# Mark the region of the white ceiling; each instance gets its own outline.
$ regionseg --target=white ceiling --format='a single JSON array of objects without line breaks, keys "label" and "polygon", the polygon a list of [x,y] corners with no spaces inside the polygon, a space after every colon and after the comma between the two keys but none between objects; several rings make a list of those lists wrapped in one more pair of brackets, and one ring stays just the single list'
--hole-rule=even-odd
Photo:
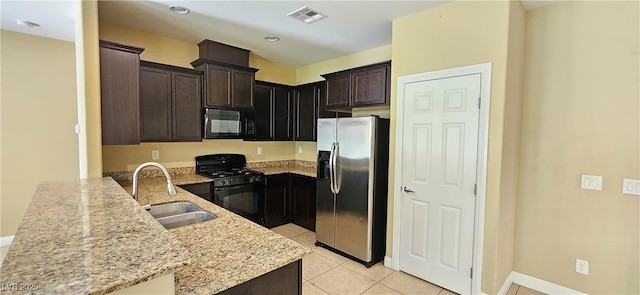
[{"label": "white ceiling", "polygon": [[[304,1],[300,0],[278,1],[250,1],[156,0],[146,1],[98,0],[99,23],[109,23],[196,44],[203,40],[208,39],[251,50],[253,54],[270,61],[293,67],[306,65],[386,45],[391,43],[392,20],[431,8],[452,0],[392,1],[365,1],[353,0],[331,1]],[[77,0],[21,1],[0,0],[1,21],[2,29],[70,41],[74,40],[74,19]],[[312,24],[307,24],[286,16],[291,12],[303,6],[307,6],[329,17]],[[174,4],[189,8],[192,13],[181,15],[170,12],[168,6]],[[526,9],[532,9],[549,3],[554,0],[542,1],[525,0],[524,4]],[[38,22],[41,27],[27,28],[16,25],[16,20]],[[266,42],[264,36],[279,36],[280,42]]]}]

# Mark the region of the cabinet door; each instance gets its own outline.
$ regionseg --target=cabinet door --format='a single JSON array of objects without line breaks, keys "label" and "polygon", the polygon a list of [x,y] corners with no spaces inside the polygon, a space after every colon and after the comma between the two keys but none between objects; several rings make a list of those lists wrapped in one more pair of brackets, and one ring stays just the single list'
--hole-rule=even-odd
[{"label": "cabinet door", "polygon": [[201,75],[188,73],[174,72],[172,75],[172,94],[173,99],[172,102],[172,119],[173,141],[202,141],[201,99],[202,79]]},{"label": "cabinet door", "polygon": [[294,141],[316,141],[316,126],[318,110],[317,98],[317,87],[313,85],[297,88],[296,94],[294,115],[295,119],[295,132]]},{"label": "cabinet door", "polygon": [[273,111],[272,104],[273,87],[261,85],[256,85],[254,94],[255,104],[255,114],[256,134],[255,138],[258,140],[269,140],[273,139],[272,111]]},{"label": "cabinet door", "polygon": [[356,107],[359,106],[384,105],[389,105],[389,99],[388,101],[389,94],[388,83],[389,67],[387,66],[364,70],[354,71],[351,78],[352,84],[352,106]]},{"label": "cabinet door", "polygon": [[316,183],[314,178],[296,175],[292,175],[291,178],[291,197],[290,197],[292,205],[292,219],[294,223],[315,232],[316,204]]},{"label": "cabinet door", "polygon": [[293,122],[292,117],[292,92],[290,89],[286,88],[275,87],[274,92],[273,112],[274,132],[273,136],[274,140],[285,141],[292,140],[293,136],[293,130],[292,126]]},{"label": "cabinet door", "polygon": [[290,215],[289,212],[288,190],[289,180],[288,174],[278,174],[274,175],[270,175],[266,176],[265,199],[265,227],[269,228],[288,223]]},{"label": "cabinet door", "polygon": [[231,106],[231,93],[232,89],[231,84],[232,79],[231,70],[227,68],[210,64],[205,65],[205,71],[204,75],[205,79],[205,94],[204,105],[210,107],[223,106]]},{"label": "cabinet door", "polygon": [[325,105],[326,108],[339,107],[344,107],[349,106],[350,90],[351,85],[350,80],[350,73],[341,73],[330,76],[326,78],[326,85],[327,89]]},{"label": "cabinet door", "polygon": [[249,71],[233,70],[232,73],[232,103],[233,107],[250,108],[254,108],[254,100],[253,91],[255,82],[254,78],[255,74]]},{"label": "cabinet door", "polygon": [[142,66],[140,72],[140,132],[140,137],[141,141],[172,141],[171,112],[172,105],[171,98],[171,72],[167,70]]},{"label": "cabinet door", "polygon": [[107,145],[132,144],[139,144],[140,140],[140,109],[139,104],[140,100],[139,93],[140,70],[139,55],[142,49],[137,52],[130,50],[121,50],[115,49],[110,45],[104,45],[102,41],[100,43],[100,68],[101,90],[101,100],[102,144]]}]

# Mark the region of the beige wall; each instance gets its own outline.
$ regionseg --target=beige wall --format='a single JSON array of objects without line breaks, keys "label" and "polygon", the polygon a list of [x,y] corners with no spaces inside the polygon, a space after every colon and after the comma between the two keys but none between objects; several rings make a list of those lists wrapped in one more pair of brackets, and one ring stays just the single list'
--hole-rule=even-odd
[{"label": "beige wall", "polygon": [[[556,4],[529,11],[527,21],[527,48],[520,165],[516,218],[516,234],[514,270],[535,277],[589,294],[640,294],[640,197],[622,194],[622,178],[640,179],[640,47],[639,2],[593,2],[575,1]],[[580,189],[581,174],[603,175],[603,191],[590,191]],[[576,257],[590,261],[589,275],[585,276],[574,272]]]},{"label": "beige wall", "polygon": [[3,30],[0,37],[2,66],[1,71],[1,114],[2,160],[1,165],[2,185],[0,194],[1,214],[0,236],[6,236],[15,234],[38,183],[50,180],[70,180],[79,178],[78,149],[78,140],[73,129],[77,119],[75,70],[75,51],[73,43],[28,35]]},{"label": "beige wall", "polygon": [[[396,110],[396,81],[399,76],[487,62],[492,62],[491,104],[489,134],[489,150],[486,201],[485,238],[483,258],[482,291],[488,294],[495,294],[506,278],[504,273],[512,268],[509,248],[513,248],[513,240],[508,241],[509,227],[501,226],[499,218],[502,214],[513,214],[509,208],[501,208],[502,190],[503,166],[510,158],[502,159],[508,154],[503,151],[512,148],[503,146],[504,125],[512,123],[504,121],[513,119],[504,115],[506,94],[509,23],[510,17],[510,7],[508,2],[458,1],[439,6],[404,18],[393,21],[391,132],[391,142],[395,142]],[[387,240],[387,255],[391,257],[393,199],[396,191],[393,186],[394,182],[394,172],[390,170],[389,210]],[[394,168],[395,146],[391,144],[390,155],[390,166]],[[499,243],[502,249],[507,249],[508,253],[497,253]],[[501,239],[505,234],[507,239]]]},{"label": "beige wall", "polygon": [[495,259],[494,287],[500,287],[502,282],[513,270],[515,213],[517,192],[517,180],[519,164],[519,153],[521,122],[521,108],[524,70],[525,40],[525,12],[520,1],[510,1],[507,63],[506,88],[504,110],[502,147],[502,162],[500,188],[500,196],[498,216],[491,216],[498,219],[493,221],[497,226],[498,237],[494,240],[496,248],[490,249],[485,249],[486,257],[491,256]]}]

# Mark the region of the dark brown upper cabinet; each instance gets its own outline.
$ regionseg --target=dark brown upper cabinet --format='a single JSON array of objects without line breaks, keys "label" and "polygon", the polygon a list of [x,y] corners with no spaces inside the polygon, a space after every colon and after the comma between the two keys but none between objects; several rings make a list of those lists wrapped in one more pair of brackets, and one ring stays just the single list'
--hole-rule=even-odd
[{"label": "dark brown upper cabinet", "polygon": [[140,140],[139,115],[139,94],[140,54],[144,49],[100,40],[100,64],[101,100],[102,145],[111,145],[139,144]]},{"label": "dark brown upper cabinet", "polygon": [[141,141],[148,142],[179,141],[201,141],[202,135],[201,107],[202,85],[202,73],[198,71],[149,62],[142,61],[140,71],[140,131]]},{"label": "dark brown upper cabinet", "polygon": [[327,87],[326,101],[323,107],[328,110],[349,110],[355,107],[389,106],[390,94],[390,69],[391,61],[379,63],[329,74],[321,75],[326,79]]},{"label": "dark brown upper cabinet", "polygon": [[337,117],[336,112],[333,112],[324,110],[324,103],[326,87],[326,82],[322,81],[298,86],[295,89],[294,114],[294,141],[317,141],[317,118],[333,118]]},{"label": "dark brown upper cabinet", "polygon": [[255,88],[255,102],[256,140],[265,140],[288,141],[293,140],[293,91],[290,86],[266,82],[258,81]]},{"label": "dark brown upper cabinet", "polygon": [[259,70],[251,68],[236,65],[228,64],[204,58],[201,58],[191,63],[194,68],[203,72],[204,86],[203,106],[208,107],[225,107],[251,109],[255,107],[254,100],[254,95],[255,73]]}]

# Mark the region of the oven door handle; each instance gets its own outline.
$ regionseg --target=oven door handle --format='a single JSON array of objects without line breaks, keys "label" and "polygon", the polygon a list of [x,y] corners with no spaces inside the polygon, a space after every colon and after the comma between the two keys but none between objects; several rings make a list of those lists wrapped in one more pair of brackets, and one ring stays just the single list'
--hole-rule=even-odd
[{"label": "oven door handle", "polygon": [[261,182],[256,182],[252,183],[242,184],[229,186],[213,187],[214,192],[215,191],[226,191],[231,190],[244,188],[251,187],[261,184]]}]

